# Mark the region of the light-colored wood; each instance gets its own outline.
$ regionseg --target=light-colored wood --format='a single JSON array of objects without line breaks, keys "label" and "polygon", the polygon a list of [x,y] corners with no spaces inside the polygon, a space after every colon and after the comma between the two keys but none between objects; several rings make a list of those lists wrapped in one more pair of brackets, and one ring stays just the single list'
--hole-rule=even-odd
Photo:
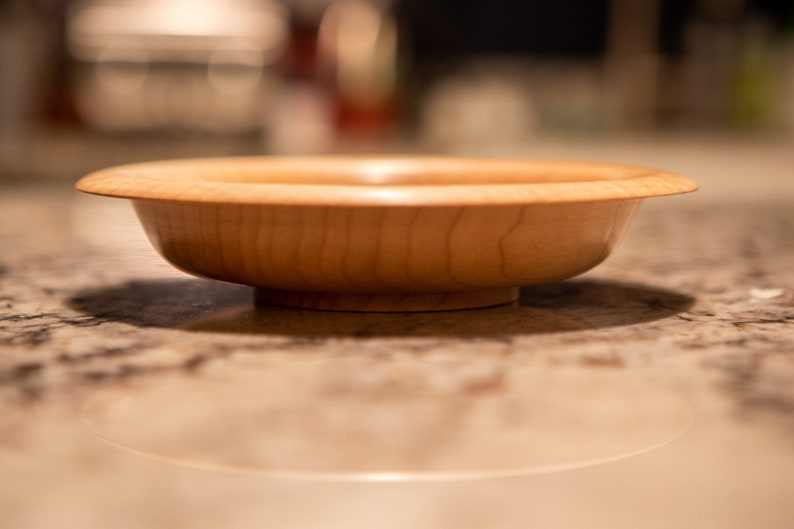
[{"label": "light-colored wood", "polygon": [[88,175],[78,182],[77,189],[89,193],[122,198],[188,201],[219,204],[361,206],[442,206],[524,204],[578,202],[671,195],[695,190],[697,186],[686,178],[662,170],[614,164],[558,161],[506,160],[477,158],[405,156],[401,157],[250,157],[163,161],[114,167]]},{"label": "light-colored wood", "polygon": [[134,207],[150,240],[165,259],[184,271],[204,277],[255,286],[260,300],[281,305],[334,310],[400,311],[460,309],[508,303],[514,299],[514,287],[564,279],[586,271],[606,258],[625,232],[639,204],[647,197],[692,191],[697,187],[685,178],[661,171],[617,165],[480,159],[403,157],[398,158],[254,158],[158,162],[105,170],[85,177],[77,186],[80,191],[134,199]]}]

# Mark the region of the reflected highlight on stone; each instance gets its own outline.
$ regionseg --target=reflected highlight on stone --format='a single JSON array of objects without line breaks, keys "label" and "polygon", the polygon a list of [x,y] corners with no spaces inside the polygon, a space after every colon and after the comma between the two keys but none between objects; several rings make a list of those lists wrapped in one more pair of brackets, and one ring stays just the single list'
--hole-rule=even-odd
[{"label": "reflected highlight on stone", "polygon": [[507,357],[462,357],[446,352],[377,356],[353,353],[331,357],[309,353],[269,355],[267,359],[252,356],[250,365],[227,366],[192,376],[142,380],[126,387],[116,387],[98,394],[83,407],[81,419],[95,433],[107,441],[141,455],[197,467],[299,478],[385,481],[475,479],[558,471],[613,461],[656,448],[680,436],[692,422],[692,410],[679,396],[651,386],[625,369],[539,366]]}]

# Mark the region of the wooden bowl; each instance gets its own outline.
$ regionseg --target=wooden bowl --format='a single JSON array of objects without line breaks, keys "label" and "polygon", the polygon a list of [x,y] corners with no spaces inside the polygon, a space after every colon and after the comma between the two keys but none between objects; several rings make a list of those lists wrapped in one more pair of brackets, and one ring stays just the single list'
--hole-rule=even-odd
[{"label": "wooden bowl", "polygon": [[193,275],[256,287],[258,300],[278,305],[331,310],[382,311],[444,310],[491,306],[515,301],[519,286],[560,280],[580,274],[604,260],[622,237],[643,198],[694,191],[698,187],[686,178],[659,170],[613,164],[431,157],[255,157],[165,161],[115,167],[87,175],[77,183],[77,189],[89,193],[131,199],[148,237],[162,256],[176,267]]}]

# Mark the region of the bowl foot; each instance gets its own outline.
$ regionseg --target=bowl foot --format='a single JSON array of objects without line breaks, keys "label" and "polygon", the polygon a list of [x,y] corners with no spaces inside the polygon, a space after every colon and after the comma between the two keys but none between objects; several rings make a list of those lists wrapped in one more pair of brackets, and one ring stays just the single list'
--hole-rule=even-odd
[{"label": "bowl foot", "polygon": [[364,312],[414,312],[455,310],[490,307],[512,303],[518,300],[518,288],[510,287],[498,288],[459,292],[402,294],[323,293],[288,291],[256,288],[255,295],[257,303],[318,310]]}]

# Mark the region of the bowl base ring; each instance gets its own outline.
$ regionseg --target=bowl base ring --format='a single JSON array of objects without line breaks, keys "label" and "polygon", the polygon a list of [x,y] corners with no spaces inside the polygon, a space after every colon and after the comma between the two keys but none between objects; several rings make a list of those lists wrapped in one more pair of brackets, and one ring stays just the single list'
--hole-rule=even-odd
[{"label": "bowl base ring", "polygon": [[262,288],[255,288],[255,298],[257,303],[315,310],[361,312],[425,312],[483,308],[508,304],[518,301],[519,288],[514,287],[494,288],[459,292],[398,294],[382,293],[369,294],[353,293],[327,293],[288,291]]}]

